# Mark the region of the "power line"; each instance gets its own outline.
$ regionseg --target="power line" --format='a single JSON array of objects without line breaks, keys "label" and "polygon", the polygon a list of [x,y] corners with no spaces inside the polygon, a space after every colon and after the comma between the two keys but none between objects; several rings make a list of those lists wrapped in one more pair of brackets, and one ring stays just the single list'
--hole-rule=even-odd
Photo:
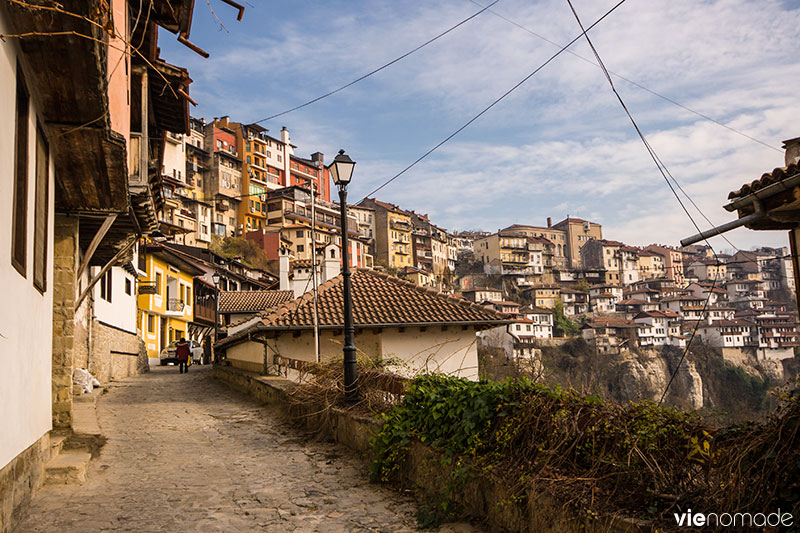
[{"label": "power line", "polygon": [[[649,143],[627,107],[624,101],[614,85],[613,81],[600,56],[583,25],[571,1],[566,0],[579,26],[583,30],[583,34],[606,78],[613,92],[632,124],[665,181],[681,207],[697,230],[701,232],[696,222],[689,212],[667,176],[668,171],[658,155]],[[699,320],[695,326],[678,363],[667,384],[658,403],[662,403],[684,360],[695,337],[699,324]],[[716,282],[716,275],[703,306],[702,314],[706,314]],[[717,265],[721,264],[718,255],[707,239],[704,240],[714,255]]]},{"label": "power line", "polygon": [[474,18],[481,14],[501,0],[496,0],[476,13],[475,13],[408,52],[340,87],[308,101],[284,111],[270,116],[255,122],[256,124],[270,120],[300,109],[326,98],[343,90],[377,73],[409,56],[459,27]]},{"label": "power line", "polygon": [[[732,127],[709,116],[693,109],[651,89],[639,83],[613,71],[607,71],[614,76],[638,88],[700,117],[759,144],[783,154],[782,150]],[[497,17],[534,36],[552,45],[560,48],[561,45],[542,35],[491,9],[487,5],[488,12]],[[594,62],[587,58],[571,50],[567,50],[568,53],[594,66],[600,66]],[[475,0],[468,0],[479,7],[484,7],[480,3]]]},{"label": "power line", "polygon": [[[585,34],[580,34],[573,39],[520,81],[463,125],[417,159],[364,197],[365,199],[374,194],[398,178],[465,129],[484,114],[526,82],[562,53]],[[592,24],[588,29],[592,29],[625,2],[627,0],[621,0]]]}]

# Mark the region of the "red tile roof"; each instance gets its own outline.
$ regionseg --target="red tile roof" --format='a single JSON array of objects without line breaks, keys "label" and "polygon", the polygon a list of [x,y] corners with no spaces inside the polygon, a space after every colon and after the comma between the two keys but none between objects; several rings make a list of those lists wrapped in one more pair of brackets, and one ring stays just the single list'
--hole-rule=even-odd
[{"label": "red tile roof", "polygon": [[294,297],[293,291],[287,290],[258,290],[254,291],[220,291],[219,313],[234,313],[257,312],[263,311],[277,306],[286,302],[291,301]]},{"label": "red tile roof", "polygon": [[[504,315],[470,302],[418,286],[412,283],[386,274],[364,269],[356,269],[351,276],[354,324],[358,327],[453,324],[486,326],[511,323]],[[295,300],[260,314],[261,324],[254,327],[272,329],[307,329],[313,327],[313,298],[310,292]],[[343,328],[343,279],[341,275],[322,284],[318,291],[319,323],[322,328]]]},{"label": "red tile roof", "polygon": [[779,168],[775,168],[772,172],[763,174],[760,178],[743,185],[737,190],[729,192],[728,199],[733,199],[746,196],[775,183],[777,183],[795,175],[800,174],[800,164],[793,163],[785,167]]}]

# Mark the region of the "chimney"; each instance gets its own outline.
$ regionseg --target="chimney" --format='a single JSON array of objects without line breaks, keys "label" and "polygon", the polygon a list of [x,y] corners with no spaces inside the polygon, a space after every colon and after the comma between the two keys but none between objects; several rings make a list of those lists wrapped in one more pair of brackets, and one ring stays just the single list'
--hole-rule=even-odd
[{"label": "chimney", "polygon": [[785,151],[785,165],[788,166],[793,163],[796,164],[800,163],[800,137],[796,138],[783,141],[783,147]]},{"label": "chimney", "polygon": [[552,227],[552,219],[551,217],[547,217],[547,227],[550,228]]},{"label": "chimney", "polygon": [[323,168],[324,164],[324,154],[320,152],[316,152],[312,154],[311,153],[311,158],[316,164],[317,168]]},{"label": "chimney", "polygon": [[280,290],[289,290],[289,252],[287,248],[281,247],[279,250],[279,286]]},{"label": "chimney", "polygon": [[291,143],[288,129],[284,126],[283,126],[281,130],[281,141],[286,144],[290,144]]}]

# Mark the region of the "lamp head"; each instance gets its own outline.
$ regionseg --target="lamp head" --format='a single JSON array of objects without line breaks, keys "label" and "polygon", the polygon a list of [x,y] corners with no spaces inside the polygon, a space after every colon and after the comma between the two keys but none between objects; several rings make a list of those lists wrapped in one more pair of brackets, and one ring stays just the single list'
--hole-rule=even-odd
[{"label": "lamp head", "polygon": [[344,150],[342,149],[327,168],[328,169],[335,184],[340,187],[348,185],[351,180],[355,162],[351,160],[351,158],[345,154]]}]

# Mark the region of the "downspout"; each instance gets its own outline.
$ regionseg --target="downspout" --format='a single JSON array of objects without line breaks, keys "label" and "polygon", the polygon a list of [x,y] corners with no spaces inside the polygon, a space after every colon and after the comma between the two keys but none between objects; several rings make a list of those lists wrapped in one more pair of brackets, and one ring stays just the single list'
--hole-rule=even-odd
[{"label": "downspout", "polygon": [[733,229],[761,220],[766,217],[763,205],[759,199],[754,197],[751,203],[754,207],[754,212],[738,219],[699,233],[680,241],[681,246],[688,246],[709,238],[720,235]]},{"label": "downspout", "polygon": [[719,235],[723,233],[750,223],[765,219],[766,215],[761,201],[778,193],[790,190],[795,186],[800,185],[800,174],[796,174],[790,177],[769,185],[742,198],[735,199],[729,204],[723,207],[729,211],[733,211],[749,205],[753,205],[755,210],[754,213],[745,216],[736,220],[697,234],[691,237],[681,240],[681,246],[687,246],[708,238]]}]

